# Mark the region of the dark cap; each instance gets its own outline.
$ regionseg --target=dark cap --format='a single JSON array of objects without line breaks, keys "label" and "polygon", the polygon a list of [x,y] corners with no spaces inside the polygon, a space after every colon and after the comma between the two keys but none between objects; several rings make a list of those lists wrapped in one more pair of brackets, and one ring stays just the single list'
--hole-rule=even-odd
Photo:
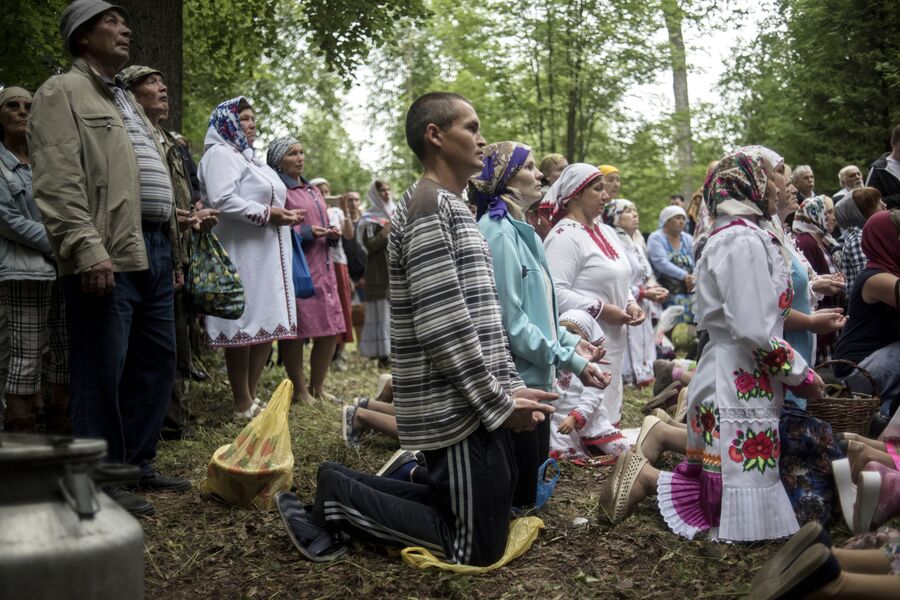
[{"label": "dark cap", "polygon": [[72,53],[71,39],[76,30],[91,19],[109,10],[114,9],[120,12],[128,19],[128,14],[126,10],[120,6],[116,5],[100,0],[75,0],[63,11],[60,22],[60,30],[64,42],[64,46]]}]

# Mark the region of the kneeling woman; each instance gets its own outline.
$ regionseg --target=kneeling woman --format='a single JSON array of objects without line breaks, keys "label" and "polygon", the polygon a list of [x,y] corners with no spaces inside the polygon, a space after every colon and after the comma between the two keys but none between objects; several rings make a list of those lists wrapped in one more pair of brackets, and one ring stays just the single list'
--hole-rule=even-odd
[{"label": "kneeling woman", "polygon": [[825,385],[782,338],[784,320],[789,311],[792,296],[790,256],[777,238],[760,227],[774,210],[774,203],[785,179],[764,158],[739,151],[724,158],[705,183],[704,198],[716,222],[697,267],[698,277],[697,304],[701,328],[709,331],[710,339],[689,390],[687,459],[671,473],[656,471],[642,455],[631,451],[620,457],[601,495],[601,510],[613,523],[624,518],[635,503],[656,490],[661,514],[673,531],[689,539],[704,531],[713,539],[729,541],[753,541],[786,537],[797,531],[798,524],[779,476],[780,443],[777,423],[783,400],[783,384],[791,386],[797,395],[807,398],[820,397]]},{"label": "kneeling woman", "polygon": [[[599,358],[600,350],[559,326],[557,304],[542,245],[533,227],[524,221],[524,210],[540,197],[541,172],[537,170],[533,153],[528,146],[509,141],[485,146],[483,172],[470,180],[468,193],[470,202],[476,205],[479,227],[487,242],[490,251],[503,324],[516,367],[526,386],[549,392],[552,388],[556,369],[566,369],[576,374],[585,385],[602,388],[609,384],[609,376],[588,362]],[[535,503],[539,467],[548,458],[550,439],[550,419],[546,419],[536,430],[513,434],[519,476],[512,506],[529,507]]]}]

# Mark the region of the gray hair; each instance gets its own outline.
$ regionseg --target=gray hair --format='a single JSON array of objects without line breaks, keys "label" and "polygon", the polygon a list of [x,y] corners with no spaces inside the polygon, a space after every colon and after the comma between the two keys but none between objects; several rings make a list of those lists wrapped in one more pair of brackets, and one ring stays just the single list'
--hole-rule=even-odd
[{"label": "gray hair", "polygon": [[813,171],[810,165],[799,165],[793,169],[791,177],[791,182],[795,185],[800,179],[808,174],[813,174]]},{"label": "gray hair", "polygon": [[839,180],[840,185],[843,186],[845,178],[852,169],[860,170],[857,166],[853,165],[848,165],[839,170],[838,174]]}]

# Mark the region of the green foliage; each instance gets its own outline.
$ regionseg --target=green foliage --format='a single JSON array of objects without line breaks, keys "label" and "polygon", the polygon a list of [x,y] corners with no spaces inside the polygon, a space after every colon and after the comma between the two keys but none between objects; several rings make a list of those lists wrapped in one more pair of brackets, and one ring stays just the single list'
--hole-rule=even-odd
[{"label": "green foliage", "polygon": [[[675,163],[675,128],[671,118],[661,123],[628,124],[620,109],[624,92],[632,83],[646,82],[668,62],[666,52],[649,43],[654,27],[662,27],[658,5],[626,0],[572,0],[565,2],[538,0],[526,6],[505,0],[467,1],[431,0],[427,6],[435,16],[416,28],[399,26],[408,32],[395,44],[376,52],[370,66],[375,75],[366,85],[375,90],[369,108],[375,124],[388,133],[383,150],[386,175],[402,186],[417,177],[421,169],[406,146],[403,121],[407,107],[420,94],[437,89],[458,92],[470,99],[478,112],[486,141],[515,140],[532,145],[538,158],[550,152],[563,152],[573,161],[613,162],[623,170],[623,196],[636,200],[647,228],[655,228],[656,216],[671,194],[681,188],[681,178]],[[706,162],[719,156],[722,144],[708,123],[695,124],[695,152],[701,172],[691,174],[698,185],[702,183]]]},{"label": "green foliage", "polygon": [[816,173],[820,192],[838,189],[837,171],[851,162],[864,169],[878,156],[889,149],[888,142],[891,130],[900,120],[900,4],[894,0],[779,0],[775,6],[786,18],[769,20],[768,25],[755,42],[736,55],[724,83],[731,97],[736,117],[731,134],[739,142],[764,143],[783,154],[790,164],[809,163]]},{"label": "green foliage", "polygon": [[312,48],[344,79],[352,77],[355,69],[367,55],[369,48],[395,41],[395,23],[402,18],[415,20],[428,15],[422,0],[381,0],[366,2],[355,0],[303,0],[304,23],[310,34]]},{"label": "green foliage", "polygon": [[30,0],[14,2],[14,6],[4,6],[0,13],[0,55],[3,59],[0,63],[0,86],[18,85],[34,92],[49,76],[62,72],[69,60],[63,48],[58,23],[58,16],[68,3],[67,0]]},{"label": "green foliage", "polygon": [[342,123],[332,115],[318,111],[307,111],[298,132],[298,137],[304,145],[306,156],[303,175],[308,178],[323,177],[329,181],[332,191],[337,194],[349,191],[358,191],[363,198],[373,179],[373,175],[360,164],[358,152]]}]

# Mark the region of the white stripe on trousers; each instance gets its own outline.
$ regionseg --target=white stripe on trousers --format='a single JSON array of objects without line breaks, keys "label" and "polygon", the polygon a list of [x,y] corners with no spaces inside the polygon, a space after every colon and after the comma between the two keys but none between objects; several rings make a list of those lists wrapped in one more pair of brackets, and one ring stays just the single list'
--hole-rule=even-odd
[{"label": "white stripe on trousers", "polygon": [[454,553],[458,562],[468,564],[471,557],[473,532],[471,475],[469,449],[469,442],[468,438],[449,448],[448,456],[448,468],[451,491],[451,505],[456,521],[456,535],[454,541]]},{"label": "white stripe on trousers", "polygon": [[372,520],[355,509],[335,501],[326,501],[324,511],[326,521],[341,520],[349,521],[358,527],[367,531],[376,537],[406,544],[422,546],[442,555],[444,551],[442,546],[421,540],[409,535],[389,528]]}]

